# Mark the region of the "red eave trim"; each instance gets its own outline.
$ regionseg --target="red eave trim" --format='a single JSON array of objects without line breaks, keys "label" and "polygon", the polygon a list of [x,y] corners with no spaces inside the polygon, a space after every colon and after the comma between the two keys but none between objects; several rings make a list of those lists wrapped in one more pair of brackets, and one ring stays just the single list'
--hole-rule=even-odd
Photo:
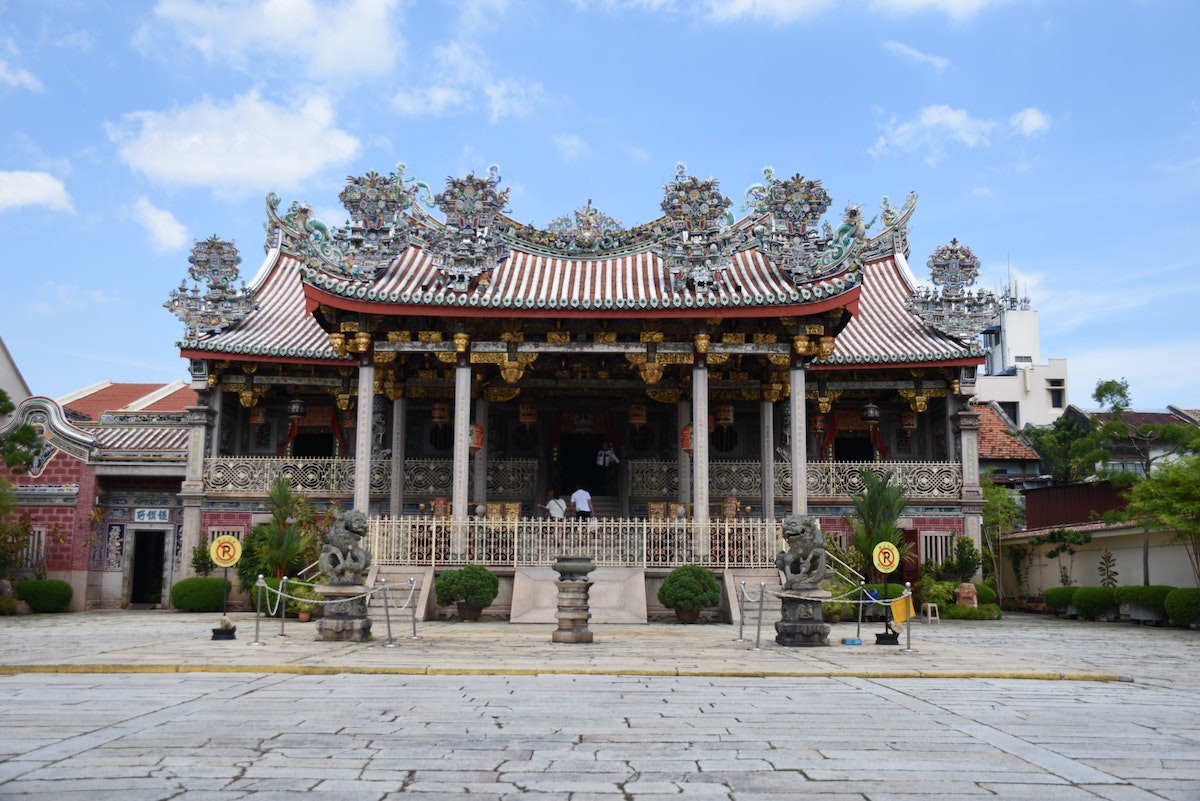
[{"label": "red eave trim", "polygon": [[507,308],[430,305],[405,305],[348,299],[314,287],[306,283],[303,287],[307,309],[310,314],[322,305],[353,312],[394,316],[405,315],[427,317],[511,318],[518,317],[541,319],[567,317],[586,319],[652,318],[662,319],[685,318],[749,318],[806,316],[844,307],[852,316],[858,313],[862,285],[857,286],[832,298],[796,305],[766,307],[742,306],[711,306],[684,308],[590,309],[560,308],[553,309]]}]

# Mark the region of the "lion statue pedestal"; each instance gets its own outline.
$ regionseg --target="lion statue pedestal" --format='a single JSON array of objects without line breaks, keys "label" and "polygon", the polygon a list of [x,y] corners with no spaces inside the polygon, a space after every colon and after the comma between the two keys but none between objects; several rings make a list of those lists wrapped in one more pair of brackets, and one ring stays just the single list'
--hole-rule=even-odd
[{"label": "lion statue pedestal", "polygon": [[372,621],[367,615],[366,595],[368,588],[362,584],[364,573],[371,563],[371,555],[358,542],[366,536],[368,526],[366,515],[359,510],[350,510],[338,516],[322,547],[318,567],[329,583],[314,588],[328,601],[324,616],[317,622],[317,639],[327,641],[363,641],[369,639]]},{"label": "lion statue pedestal", "polygon": [[816,518],[802,515],[787,515],[782,528],[790,548],[777,554],[776,567],[784,573],[784,587],[781,596],[781,619],[775,624],[777,643],[785,647],[828,646],[830,627],[823,622],[822,602],[832,596],[829,592],[820,589],[820,583],[834,574],[826,562],[825,540]]}]

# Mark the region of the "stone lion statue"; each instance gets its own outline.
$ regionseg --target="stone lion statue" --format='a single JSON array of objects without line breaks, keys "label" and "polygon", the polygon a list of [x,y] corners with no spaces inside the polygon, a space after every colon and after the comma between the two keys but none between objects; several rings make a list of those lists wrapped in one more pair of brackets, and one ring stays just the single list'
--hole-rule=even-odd
[{"label": "stone lion statue", "polygon": [[366,535],[368,527],[366,514],[357,510],[350,510],[338,515],[330,531],[326,536],[318,562],[318,567],[332,585],[352,585],[361,584],[363,572],[371,565],[371,554],[358,543]]},{"label": "stone lion statue", "polygon": [[777,568],[784,573],[784,590],[817,589],[822,581],[833,575],[834,571],[828,567],[825,540],[817,519],[807,515],[789,515],[784,518],[783,533],[788,542],[788,550],[778,553],[775,563]]}]

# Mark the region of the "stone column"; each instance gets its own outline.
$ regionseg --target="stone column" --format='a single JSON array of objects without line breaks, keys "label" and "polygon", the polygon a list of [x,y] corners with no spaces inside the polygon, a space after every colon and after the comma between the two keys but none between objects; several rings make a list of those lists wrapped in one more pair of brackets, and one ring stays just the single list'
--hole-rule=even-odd
[{"label": "stone column", "polygon": [[764,520],[774,519],[775,495],[774,482],[775,478],[774,439],[774,422],[773,403],[768,396],[768,392],[764,389],[763,398],[760,402],[760,428],[761,432],[760,447],[761,473],[761,492],[762,516]]},{"label": "stone column", "polygon": [[358,373],[358,390],[357,394],[354,466],[354,508],[368,515],[370,514],[370,487],[373,402],[374,394],[374,377],[375,369],[371,355],[367,354],[362,357]]},{"label": "stone column", "polygon": [[[685,505],[692,502],[692,455],[683,449],[681,442],[677,450],[678,480],[678,502]],[[677,405],[677,429],[676,436],[681,437],[683,427],[692,422],[691,405],[688,401],[680,400]],[[668,510],[670,519],[675,517],[674,508]]]},{"label": "stone column", "polygon": [[[978,456],[979,413],[967,407],[957,413],[959,441],[961,456],[962,486],[961,496],[965,528],[964,534],[969,537],[979,551],[983,552],[981,535],[983,496],[980,480]],[[981,580],[981,571],[977,571],[974,581]]]},{"label": "stone column", "polygon": [[453,462],[453,478],[451,500],[451,551],[456,554],[466,553],[467,522],[469,514],[468,503],[469,450],[470,438],[471,386],[472,372],[468,350],[469,338],[464,334],[456,334],[454,340],[457,353],[457,364],[455,374]]},{"label": "stone column", "polygon": [[708,430],[709,414],[707,357],[708,335],[700,334],[695,339],[695,361],[692,372],[693,412],[693,494],[694,554],[698,560],[705,560],[711,551],[711,532],[709,528],[709,438]]},{"label": "stone column", "polygon": [[485,435],[482,446],[474,455],[474,472],[472,494],[476,503],[487,503],[487,475],[489,446],[486,431],[488,423],[489,407],[488,401],[482,397],[475,400],[475,420],[485,428]]},{"label": "stone column", "polygon": [[[183,559],[181,568],[183,577],[194,576],[190,563],[190,555],[193,548],[200,544],[203,533],[201,529],[202,503],[205,497],[204,476],[204,462],[207,449],[207,436],[216,416],[214,410],[206,406],[193,406],[186,409],[186,419],[189,424],[189,441],[185,477],[179,494],[183,507],[182,554],[188,557]],[[173,535],[167,539],[173,540]]]},{"label": "stone column", "polygon": [[393,411],[392,415],[393,427],[391,445],[392,450],[391,463],[389,515],[394,519],[402,515],[404,504],[404,459],[406,416],[406,399],[402,396],[396,398],[392,401]]},{"label": "stone column", "polygon": [[807,459],[805,413],[805,369],[802,363],[796,362],[792,367],[789,374],[790,386],[789,402],[790,432],[790,456],[792,472],[792,493],[791,510],[793,514],[802,515],[807,514]]}]

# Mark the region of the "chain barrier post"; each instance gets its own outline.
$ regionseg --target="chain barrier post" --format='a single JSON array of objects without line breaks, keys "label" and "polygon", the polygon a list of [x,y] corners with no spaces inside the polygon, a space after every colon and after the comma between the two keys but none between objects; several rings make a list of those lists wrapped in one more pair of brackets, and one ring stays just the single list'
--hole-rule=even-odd
[{"label": "chain barrier post", "polygon": [[248,643],[249,646],[261,646],[266,645],[259,638],[260,623],[262,614],[263,592],[265,585],[263,574],[259,574],[256,581],[257,597],[255,625],[255,637],[253,642]]},{"label": "chain barrier post", "polygon": [[857,616],[856,634],[854,638],[842,638],[843,645],[862,646],[861,633],[861,627],[866,595],[865,582],[860,580],[858,588],[859,592],[856,604],[858,609]]},{"label": "chain barrier post", "polygon": [[746,594],[746,583],[743,579],[740,583],[740,593],[738,601],[739,609],[740,610],[738,636],[735,641],[738,642],[745,642],[743,634],[747,595]]},{"label": "chain barrier post", "polygon": [[416,611],[414,598],[415,586],[415,577],[409,576],[410,590],[406,604],[411,604],[412,633],[411,640],[419,640],[422,638],[417,635],[417,630]]},{"label": "chain barrier post", "polygon": [[911,598],[911,582],[905,582],[905,590],[902,597],[906,600],[908,617],[905,622],[906,643],[906,647],[900,650],[901,653],[916,653],[917,651],[911,647],[911,635],[912,625],[914,618],[913,612],[914,608]]},{"label": "chain barrier post", "polygon": [[398,643],[393,640],[390,618],[390,601],[386,581],[387,580],[381,577],[380,581],[385,613],[385,618],[387,633],[387,638],[382,647],[389,648],[398,647]]},{"label": "chain barrier post", "polygon": [[277,639],[282,638],[289,638],[285,631],[286,605],[288,576],[283,576],[280,585],[280,592],[277,601],[279,604],[280,630],[276,637]]},{"label": "chain barrier post", "polygon": [[760,591],[758,601],[758,619],[757,624],[755,646],[750,650],[757,651],[761,651],[761,634],[763,614],[763,607],[765,595],[765,582],[760,582]]}]

